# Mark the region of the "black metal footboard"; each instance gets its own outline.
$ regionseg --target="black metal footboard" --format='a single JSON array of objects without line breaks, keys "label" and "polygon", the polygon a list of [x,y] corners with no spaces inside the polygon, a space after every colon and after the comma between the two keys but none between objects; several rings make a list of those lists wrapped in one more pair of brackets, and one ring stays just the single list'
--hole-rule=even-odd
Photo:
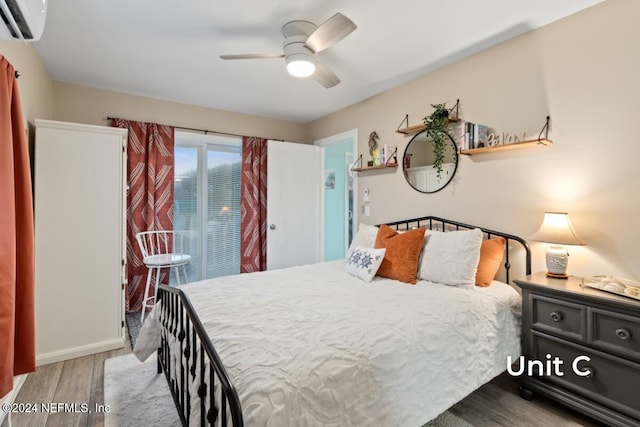
[{"label": "black metal footboard", "polygon": [[183,426],[194,425],[207,426],[209,425],[243,427],[243,419],[238,395],[228,376],[220,359],[187,297],[180,289],[160,285],[158,292],[158,297],[160,313],[159,318],[161,326],[161,346],[158,350],[158,373],[164,371],[168,383]]}]

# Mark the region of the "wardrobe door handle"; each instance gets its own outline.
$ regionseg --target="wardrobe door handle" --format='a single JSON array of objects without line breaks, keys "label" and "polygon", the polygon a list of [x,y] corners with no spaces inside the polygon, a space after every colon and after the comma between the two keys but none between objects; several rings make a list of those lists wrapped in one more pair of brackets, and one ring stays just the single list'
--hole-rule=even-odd
[{"label": "wardrobe door handle", "polygon": [[563,319],[563,315],[561,312],[555,311],[550,313],[550,318],[551,316],[552,321],[557,322],[561,321]]},{"label": "wardrobe door handle", "polygon": [[631,333],[627,330],[623,328],[620,328],[615,331],[618,338],[625,341],[630,339],[631,337]]}]

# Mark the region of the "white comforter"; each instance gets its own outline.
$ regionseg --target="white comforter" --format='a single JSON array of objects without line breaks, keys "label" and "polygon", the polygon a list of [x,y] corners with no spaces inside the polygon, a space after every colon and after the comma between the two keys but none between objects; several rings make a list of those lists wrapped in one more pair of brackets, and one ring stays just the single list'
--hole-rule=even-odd
[{"label": "white comforter", "polygon": [[[246,426],[421,426],[506,369],[508,356],[517,357],[520,353],[519,330],[520,299],[516,291],[506,284],[495,282],[488,288],[459,288],[422,281],[412,285],[377,277],[369,284],[344,272],[344,262],[338,261],[280,270],[219,278],[181,286],[189,297],[237,389]],[[157,347],[154,316],[149,316],[137,341],[135,352],[141,355]]]}]

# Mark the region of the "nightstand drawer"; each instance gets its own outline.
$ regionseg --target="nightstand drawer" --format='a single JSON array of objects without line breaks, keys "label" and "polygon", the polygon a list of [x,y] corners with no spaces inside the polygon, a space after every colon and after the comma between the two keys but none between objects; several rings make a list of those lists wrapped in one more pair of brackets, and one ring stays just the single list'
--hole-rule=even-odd
[{"label": "nightstand drawer", "polygon": [[531,327],[536,329],[557,335],[573,338],[577,340],[586,341],[586,309],[584,306],[535,294],[532,294]]},{"label": "nightstand drawer", "polygon": [[621,355],[640,361],[640,318],[595,308],[588,309],[591,326],[590,331],[590,340],[594,345]]},{"label": "nightstand drawer", "polygon": [[[637,388],[640,383],[640,364],[612,356],[575,344],[568,343],[562,340],[533,331],[534,347],[533,357],[538,360],[547,361],[546,354],[557,357],[563,362],[560,369],[564,376],[549,376],[543,378],[549,381],[608,407],[632,417],[640,421],[640,401]],[[588,377],[579,376],[574,370],[581,372],[591,371],[592,375]],[[586,356],[591,360],[578,359],[573,367],[576,358]]]}]

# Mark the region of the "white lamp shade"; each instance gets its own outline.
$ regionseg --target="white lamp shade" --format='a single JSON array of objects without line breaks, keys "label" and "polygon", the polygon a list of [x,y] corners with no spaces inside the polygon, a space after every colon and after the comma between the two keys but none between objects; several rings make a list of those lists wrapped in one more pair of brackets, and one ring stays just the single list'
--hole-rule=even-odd
[{"label": "white lamp shade", "polygon": [[313,74],[315,70],[315,65],[313,56],[304,54],[295,54],[289,55],[286,59],[288,72],[293,76],[298,77],[307,77]]},{"label": "white lamp shade", "polygon": [[531,238],[533,240],[555,244],[566,245],[581,245],[585,244],[576,234],[572,226],[567,213],[551,212],[546,212],[544,216],[543,222],[540,228]]}]

